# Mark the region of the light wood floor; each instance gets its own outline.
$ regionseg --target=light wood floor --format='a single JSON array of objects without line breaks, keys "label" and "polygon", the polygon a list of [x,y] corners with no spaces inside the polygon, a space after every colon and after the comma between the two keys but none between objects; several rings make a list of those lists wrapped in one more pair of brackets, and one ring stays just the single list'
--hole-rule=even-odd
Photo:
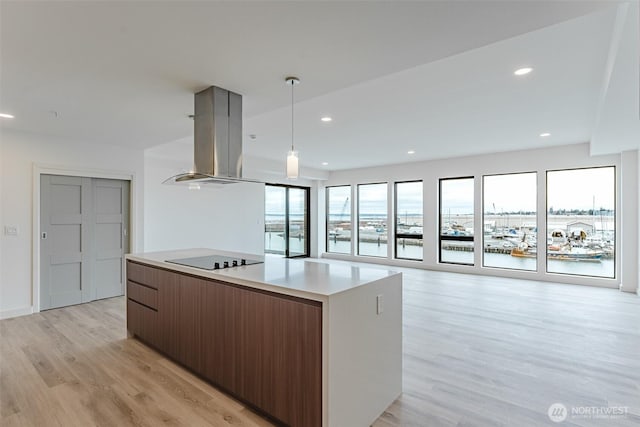
[{"label": "light wood floor", "polygon": [[[553,425],[586,426],[640,426],[640,297],[615,290],[403,269],[404,277],[404,394],[374,423],[374,427],[403,426],[530,426]],[[266,426],[271,424],[136,340],[126,339],[124,298],[117,298],[0,321],[0,426],[157,426]],[[549,405],[560,402],[569,407],[628,406],[628,415],[618,419],[569,418],[562,424],[551,423],[546,413]]]}]

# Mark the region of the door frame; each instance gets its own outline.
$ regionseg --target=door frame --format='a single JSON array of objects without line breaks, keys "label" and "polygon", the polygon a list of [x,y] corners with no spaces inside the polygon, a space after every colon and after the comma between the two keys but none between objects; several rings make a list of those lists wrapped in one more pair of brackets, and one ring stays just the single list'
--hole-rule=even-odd
[{"label": "door frame", "polygon": [[137,224],[134,219],[138,217],[137,189],[137,176],[136,172],[77,168],[72,166],[33,163],[32,231],[32,313],[40,313],[40,269],[41,265],[40,254],[40,217],[41,205],[40,201],[41,191],[40,185],[41,175],[56,175],[123,180],[130,182],[129,236],[129,247],[131,252],[138,252],[135,236],[137,236]]},{"label": "door frame", "polygon": [[[285,251],[284,258],[306,258],[311,256],[310,252],[311,246],[311,211],[310,206],[311,192],[311,188],[303,186],[277,183],[265,183],[265,186],[281,187],[285,189],[285,233]],[[305,190],[306,192],[306,199],[305,203],[306,215],[305,233],[306,237],[305,248],[305,254],[290,256],[289,253],[289,201],[288,197],[290,188]]]}]

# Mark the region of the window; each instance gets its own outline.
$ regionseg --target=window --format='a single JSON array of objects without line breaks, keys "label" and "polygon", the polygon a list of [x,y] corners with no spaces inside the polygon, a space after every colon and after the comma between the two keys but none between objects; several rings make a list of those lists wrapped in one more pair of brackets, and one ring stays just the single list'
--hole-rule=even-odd
[{"label": "window", "polygon": [[474,265],[474,177],[465,177],[463,178],[454,178],[440,179],[440,248],[440,254],[439,258],[441,263]]},{"label": "window", "polygon": [[413,181],[411,182],[399,182],[395,183],[395,257],[401,259],[423,260],[423,185],[422,181]]},{"label": "window", "polygon": [[366,184],[358,185],[358,254],[361,255],[387,257],[387,183],[378,183],[376,184]]},{"label": "window", "polygon": [[288,195],[287,199],[288,203],[288,231],[287,235],[289,240],[287,257],[309,256],[309,227],[308,214],[309,210],[308,199],[308,188],[293,187],[289,186],[287,189]]},{"label": "window", "polygon": [[309,256],[310,245],[309,240],[309,188],[282,185],[268,184],[265,188],[265,252],[279,254],[289,257],[296,257]]},{"label": "window", "polygon": [[327,216],[326,221],[327,227],[326,234],[327,238],[326,247],[327,252],[342,253],[351,254],[351,248],[352,225],[351,214],[351,205],[350,201],[351,193],[351,186],[337,186],[326,188],[327,204]]},{"label": "window", "polygon": [[286,187],[265,185],[265,252],[285,255],[286,246],[285,242],[286,206]]},{"label": "window", "polygon": [[594,168],[552,171],[547,171],[547,272],[554,273],[610,278],[615,278],[615,167],[599,167]]},{"label": "window", "polygon": [[536,271],[537,267],[537,216],[536,212],[537,192],[537,174],[534,172],[487,176],[483,176],[483,194],[484,213],[483,224],[484,243],[483,266],[490,267]]}]

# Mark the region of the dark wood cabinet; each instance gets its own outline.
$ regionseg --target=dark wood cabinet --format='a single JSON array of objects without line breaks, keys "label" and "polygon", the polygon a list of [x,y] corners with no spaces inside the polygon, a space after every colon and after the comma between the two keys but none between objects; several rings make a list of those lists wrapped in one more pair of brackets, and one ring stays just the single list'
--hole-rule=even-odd
[{"label": "dark wood cabinet", "polygon": [[205,355],[203,373],[206,378],[225,389],[234,393],[238,392],[239,368],[238,358],[240,353],[238,345],[238,331],[240,324],[241,313],[239,309],[240,305],[242,290],[233,286],[229,286],[217,282],[215,286],[205,286],[203,298],[207,309],[203,313],[203,324],[206,331],[203,341],[203,351]]},{"label": "dark wood cabinet", "polygon": [[204,281],[188,276],[180,276],[178,281],[176,307],[174,318],[177,323],[177,361],[197,372],[201,373],[203,366],[203,339],[205,339],[204,328],[202,314],[202,306],[204,302],[202,296],[204,289],[206,285]]},{"label": "dark wood cabinet", "polygon": [[179,336],[180,336],[178,315],[179,311],[178,301],[179,281],[179,275],[169,271],[154,269],[158,271],[157,278],[159,286],[158,293],[158,323],[161,331],[160,344],[159,349],[168,356],[174,360],[179,361]]},{"label": "dark wood cabinet", "polygon": [[134,294],[128,294],[128,330],[172,358],[238,398],[287,425],[313,427],[322,425],[322,306],[318,302],[175,272],[128,261],[128,280],[151,287],[150,281],[157,290],[157,312],[135,301],[140,290],[133,286]]},{"label": "dark wood cabinet", "polygon": [[238,391],[252,403],[291,425],[317,425],[308,423],[310,419],[321,420],[321,408],[314,403],[321,402],[321,387],[308,387],[312,384],[321,384],[321,365],[322,361],[321,340],[321,308],[290,299],[254,292],[240,294],[240,307],[238,347],[243,349],[238,356]]},{"label": "dark wood cabinet", "polygon": [[127,329],[136,335],[144,342],[154,347],[158,347],[160,343],[157,311],[143,305],[131,299],[127,299]]},{"label": "dark wood cabinet", "polygon": [[128,299],[138,302],[140,304],[157,311],[157,290],[146,286],[141,285],[131,281],[127,281],[127,291]]}]

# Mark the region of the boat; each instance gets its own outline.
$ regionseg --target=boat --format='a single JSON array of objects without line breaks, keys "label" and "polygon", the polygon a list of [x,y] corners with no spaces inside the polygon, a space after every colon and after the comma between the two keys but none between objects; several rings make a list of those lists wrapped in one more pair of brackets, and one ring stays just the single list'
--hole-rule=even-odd
[{"label": "boat", "polygon": [[[549,260],[571,261],[594,262],[600,262],[605,252],[588,248],[574,247],[569,245],[565,245],[558,247],[550,244],[547,249],[547,256]],[[537,256],[536,251],[531,249],[526,245],[521,244],[511,250],[511,256],[525,258],[534,258]]]},{"label": "boat", "polygon": [[568,261],[584,261],[599,262],[605,253],[601,250],[597,250],[583,247],[576,247],[569,244],[566,244],[561,246],[556,250],[548,248],[547,254],[549,259]]},{"label": "boat", "polygon": [[523,258],[536,258],[537,254],[536,252],[527,248],[523,248],[519,246],[514,248],[510,251],[511,256]]}]

